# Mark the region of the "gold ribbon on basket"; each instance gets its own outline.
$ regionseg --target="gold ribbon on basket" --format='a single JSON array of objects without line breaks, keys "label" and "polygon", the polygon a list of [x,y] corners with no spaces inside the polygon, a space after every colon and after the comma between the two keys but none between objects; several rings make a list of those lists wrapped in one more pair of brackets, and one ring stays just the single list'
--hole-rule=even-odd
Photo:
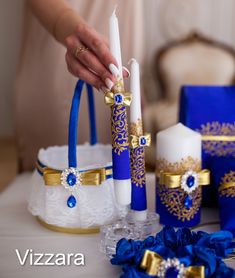
[{"label": "gold ribbon on basket", "polygon": [[181,265],[179,261],[177,258],[164,260],[158,253],[148,250],[146,250],[143,256],[140,266],[140,268],[144,269],[148,275],[153,276],[157,276],[164,277],[164,275],[169,268],[175,268],[179,273],[180,274],[185,275],[182,277],[189,278],[204,278],[205,276],[205,270],[204,266],[193,266],[185,267],[182,263]]},{"label": "gold ribbon on basket", "polygon": [[[158,175],[159,179],[159,183],[160,185],[164,185],[169,188],[176,188],[180,187],[182,183],[182,179],[185,174],[183,175],[178,174],[174,174],[166,172],[160,171],[160,174]],[[205,185],[209,185],[210,183],[210,171],[206,169],[204,169],[197,173],[197,183],[202,186]]]},{"label": "gold ribbon on basket", "polygon": [[[107,180],[107,177],[112,175],[112,169],[110,168],[98,168],[100,169],[89,170],[82,172],[80,172],[80,177],[81,185],[91,185],[96,186],[101,185],[103,181]],[[62,185],[61,182],[61,178],[62,172],[61,170],[57,170],[45,167],[41,168],[39,164],[37,164],[37,168],[43,175],[44,181],[46,186],[55,186]]]},{"label": "gold ribbon on basket", "polygon": [[132,96],[131,93],[127,92],[116,92],[118,93],[112,92],[110,91],[105,94],[105,104],[109,106],[111,106],[115,104],[117,105],[121,105],[130,106],[132,100]]},{"label": "gold ribbon on basket", "polygon": [[[148,133],[145,134],[140,136],[132,135],[130,135],[130,146],[133,148],[141,147],[146,146],[150,146],[151,144],[151,135]],[[143,140],[144,142],[144,143],[142,142]]]}]

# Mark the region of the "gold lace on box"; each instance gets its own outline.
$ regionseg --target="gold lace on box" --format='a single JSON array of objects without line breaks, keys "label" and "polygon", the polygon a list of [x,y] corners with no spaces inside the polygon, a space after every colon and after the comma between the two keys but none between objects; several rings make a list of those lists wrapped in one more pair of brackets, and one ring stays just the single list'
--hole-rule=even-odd
[{"label": "gold lace on box", "polygon": [[226,156],[230,155],[235,156],[235,122],[234,124],[228,123],[212,122],[210,123],[202,124],[200,129],[196,130],[197,132],[201,133],[202,137],[202,146],[205,153],[209,154],[212,156]]},{"label": "gold lace on box", "polygon": [[156,161],[157,192],[158,196],[159,196],[161,201],[167,208],[168,212],[172,214],[182,221],[188,221],[193,218],[200,208],[201,204],[202,196],[202,192],[201,185],[208,185],[210,181],[210,172],[207,170],[201,170],[201,161],[190,157],[190,156],[176,163],[170,163],[164,159],[160,159]]},{"label": "gold lace on box", "polygon": [[219,194],[220,196],[229,197],[235,197],[235,173],[234,171],[230,171],[230,172],[225,174],[221,179],[221,182],[219,188]]}]

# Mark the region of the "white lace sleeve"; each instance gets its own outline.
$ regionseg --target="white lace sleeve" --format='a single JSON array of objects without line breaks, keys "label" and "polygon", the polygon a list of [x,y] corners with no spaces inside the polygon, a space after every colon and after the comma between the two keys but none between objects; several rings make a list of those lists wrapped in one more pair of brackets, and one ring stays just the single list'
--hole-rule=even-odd
[{"label": "white lace sleeve", "polygon": [[[100,226],[104,224],[109,223],[118,218],[123,211],[117,204],[114,196],[113,179],[109,179],[105,181],[100,185],[96,186],[79,186],[74,194],[77,201],[76,207],[70,209],[67,205],[67,200],[69,196],[69,192],[62,186],[45,186],[44,183],[43,177],[35,170],[32,176],[32,188],[28,206],[29,210],[33,215],[38,216],[47,223],[63,227],[68,227],[87,228],[95,226]],[[77,147],[77,158],[79,170],[92,169],[107,166],[111,164],[111,146],[98,144],[94,146],[85,145]],[[39,152],[39,160],[48,167],[60,170],[67,168],[67,146],[61,147],[51,147],[47,149],[41,149]]]}]

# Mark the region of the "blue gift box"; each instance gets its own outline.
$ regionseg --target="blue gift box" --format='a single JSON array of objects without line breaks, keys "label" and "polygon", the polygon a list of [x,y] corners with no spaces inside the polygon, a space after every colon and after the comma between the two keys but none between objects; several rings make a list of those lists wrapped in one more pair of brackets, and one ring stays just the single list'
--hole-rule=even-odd
[{"label": "blue gift box", "polygon": [[[210,170],[214,159],[218,157],[235,157],[235,86],[183,86],[181,91],[180,108],[179,121],[190,128],[201,133],[202,135],[202,167]],[[214,165],[212,173],[212,179],[211,186],[205,187],[203,189],[203,205],[210,206],[216,205],[217,199],[216,185],[213,181],[217,179],[217,170]]]},{"label": "blue gift box", "polygon": [[211,163],[211,168],[212,172],[216,173],[213,181],[216,186],[218,194],[218,200],[220,220],[221,229],[225,230],[229,230],[235,237],[235,213],[234,215],[235,207],[235,158],[229,157],[231,158],[225,157],[218,157],[213,159]]}]

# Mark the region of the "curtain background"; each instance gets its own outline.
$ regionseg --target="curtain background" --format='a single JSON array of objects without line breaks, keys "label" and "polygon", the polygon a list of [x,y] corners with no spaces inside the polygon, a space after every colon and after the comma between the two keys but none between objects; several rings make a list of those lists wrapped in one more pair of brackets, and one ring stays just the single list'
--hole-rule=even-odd
[{"label": "curtain background", "polygon": [[[145,32],[145,63],[142,70],[146,99],[149,101],[157,100],[159,92],[154,76],[153,68],[154,62],[154,56],[158,48],[170,41],[182,37],[194,30],[198,31],[212,38],[226,43],[235,48],[235,0],[144,0]],[[22,23],[24,0],[0,0],[0,101],[0,137],[10,137],[14,135],[13,112],[13,107],[12,103],[13,95],[13,83],[20,54],[20,49],[22,32]]]}]

